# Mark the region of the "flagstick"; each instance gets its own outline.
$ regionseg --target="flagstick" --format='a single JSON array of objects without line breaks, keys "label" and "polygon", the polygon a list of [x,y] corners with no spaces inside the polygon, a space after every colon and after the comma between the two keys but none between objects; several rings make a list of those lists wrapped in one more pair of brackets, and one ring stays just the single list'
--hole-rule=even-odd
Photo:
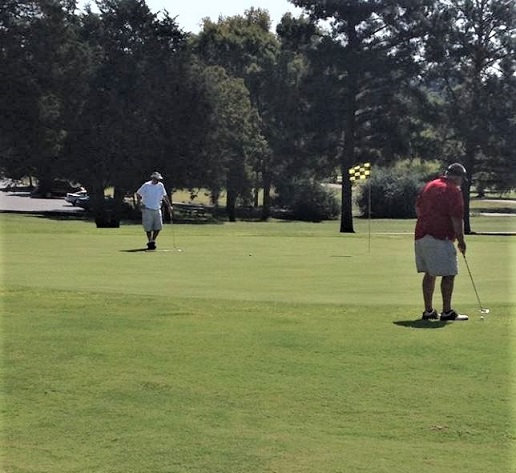
[{"label": "flagstick", "polygon": [[[348,170],[349,178],[352,183],[357,180],[369,179],[371,175],[371,165],[369,162],[361,165],[354,166]],[[368,192],[368,251],[370,254],[371,248],[371,206],[372,208],[371,199],[371,185],[369,185]]]},{"label": "flagstick", "polygon": [[368,251],[370,254],[371,250],[371,186],[372,188],[371,183],[369,183],[368,190]]}]

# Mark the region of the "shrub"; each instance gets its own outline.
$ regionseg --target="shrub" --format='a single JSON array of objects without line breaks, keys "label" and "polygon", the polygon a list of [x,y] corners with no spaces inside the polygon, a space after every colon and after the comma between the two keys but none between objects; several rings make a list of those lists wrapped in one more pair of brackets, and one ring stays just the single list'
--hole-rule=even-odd
[{"label": "shrub", "polygon": [[407,175],[401,175],[395,170],[388,170],[376,168],[370,179],[362,185],[360,194],[357,200],[358,207],[363,215],[368,215],[369,189],[371,189],[371,218],[416,218],[415,201],[423,183],[420,176],[411,174]]},{"label": "shrub", "polygon": [[293,219],[297,220],[318,222],[336,218],[340,212],[340,207],[338,199],[334,192],[319,183],[309,179],[294,180],[276,189],[277,196],[274,200],[274,205],[280,207],[289,209],[288,216]]}]

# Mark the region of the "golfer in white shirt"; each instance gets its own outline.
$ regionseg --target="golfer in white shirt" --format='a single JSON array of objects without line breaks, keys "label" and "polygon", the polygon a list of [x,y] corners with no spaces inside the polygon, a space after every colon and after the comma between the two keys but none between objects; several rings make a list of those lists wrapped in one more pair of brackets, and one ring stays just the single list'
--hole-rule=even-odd
[{"label": "golfer in white shirt", "polygon": [[162,200],[167,206],[172,216],[173,210],[172,205],[162,182],[163,178],[159,172],[153,172],[151,175],[151,180],[144,183],[136,192],[137,202],[138,206],[142,208],[142,223],[148,239],[147,248],[151,250],[156,250],[156,240],[163,226],[162,212],[161,210]]}]

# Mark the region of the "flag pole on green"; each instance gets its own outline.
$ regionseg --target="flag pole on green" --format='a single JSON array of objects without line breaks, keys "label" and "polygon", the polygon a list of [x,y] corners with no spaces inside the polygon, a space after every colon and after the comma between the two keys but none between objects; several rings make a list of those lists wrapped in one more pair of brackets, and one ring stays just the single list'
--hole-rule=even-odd
[{"label": "flag pole on green", "polygon": [[[364,163],[355,166],[349,169],[349,178],[351,182],[359,180],[366,180],[370,178],[371,174],[371,163]],[[368,250],[370,253],[371,247],[371,184],[368,187]]]}]

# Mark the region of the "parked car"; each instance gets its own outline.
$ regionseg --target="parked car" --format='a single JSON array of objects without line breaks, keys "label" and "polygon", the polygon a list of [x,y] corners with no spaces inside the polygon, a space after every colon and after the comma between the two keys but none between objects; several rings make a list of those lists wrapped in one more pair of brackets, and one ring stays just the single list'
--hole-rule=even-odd
[{"label": "parked car", "polygon": [[[97,211],[100,211],[106,215],[114,215],[115,213],[119,217],[131,218],[132,213],[134,210],[133,206],[126,202],[121,202],[117,203],[113,197],[109,196],[105,196],[103,205],[101,209],[97,209]],[[88,213],[93,212],[93,199],[88,195],[81,197],[76,200],[75,206],[82,208]]]},{"label": "parked car", "polygon": [[[86,195],[82,196],[77,199],[76,200],[75,206],[80,207],[89,212],[92,208],[92,202],[90,197],[87,193]],[[105,199],[104,203],[105,209],[109,210],[113,208],[113,205],[114,201],[112,197],[106,196]]]},{"label": "parked car", "polygon": [[42,185],[41,183],[32,191],[30,195],[34,198],[44,198],[61,197],[65,197],[69,193],[73,193],[78,192],[85,189],[83,187],[77,184],[71,182],[67,180],[59,179],[54,179],[50,185]]},{"label": "parked car", "polygon": [[66,194],[65,201],[72,204],[74,206],[76,206],[79,199],[86,197],[88,197],[88,192],[84,189],[77,192],[69,193]]},{"label": "parked car", "polygon": [[87,193],[86,195],[78,197],[73,205],[84,209],[88,211],[89,210],[91,209],[91,201],[90,197]]}]

